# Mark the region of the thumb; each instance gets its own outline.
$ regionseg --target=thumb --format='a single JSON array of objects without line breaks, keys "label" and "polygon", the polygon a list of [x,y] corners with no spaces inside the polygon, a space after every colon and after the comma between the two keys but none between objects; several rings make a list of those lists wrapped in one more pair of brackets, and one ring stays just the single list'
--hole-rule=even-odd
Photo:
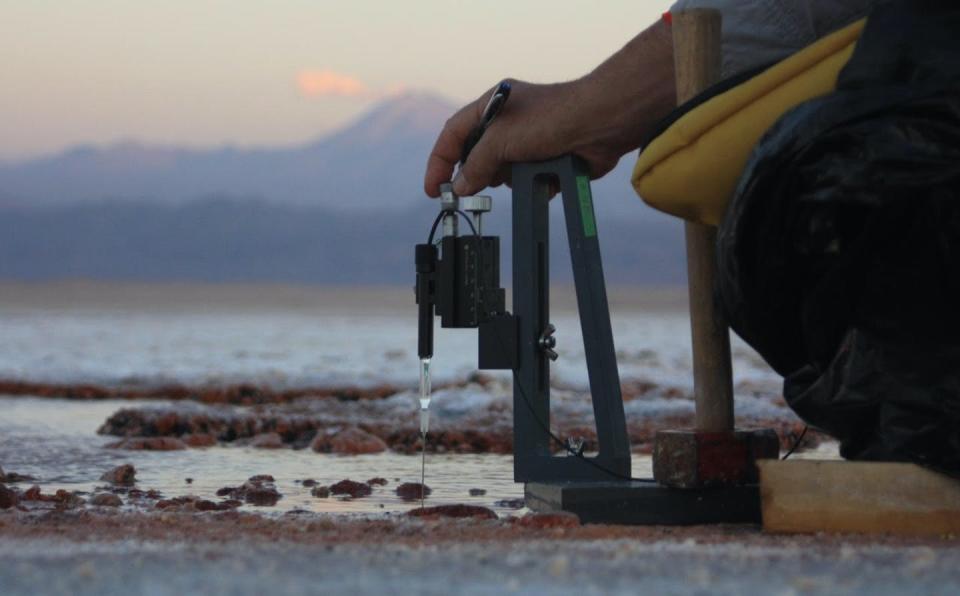
[{"label": "thumb", "polygon": [[453,181],[454,191],[457,195],[464,196],[472,195],[492,185],[494,179],[502,164],[500,153],[497,148],[497,137],[488,130],[471,152],[467,160],[462,166]]}]

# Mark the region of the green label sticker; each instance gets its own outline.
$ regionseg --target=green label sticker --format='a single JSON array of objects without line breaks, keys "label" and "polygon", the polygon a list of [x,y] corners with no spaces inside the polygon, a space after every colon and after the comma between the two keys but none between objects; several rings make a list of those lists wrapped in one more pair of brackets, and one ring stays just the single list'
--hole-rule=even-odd
[{"label": "green label sticker", "polygon": [[585,237],[595,237],[597,234],[589,177],[585,176],[577,176],[577,187],[583,223],[583,228]]}]

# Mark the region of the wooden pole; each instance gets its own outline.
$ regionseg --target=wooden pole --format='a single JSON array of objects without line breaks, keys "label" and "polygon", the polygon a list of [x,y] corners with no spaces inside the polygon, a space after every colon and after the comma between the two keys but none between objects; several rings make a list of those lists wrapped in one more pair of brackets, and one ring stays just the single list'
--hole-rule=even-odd
[{"label": "wooden pole", "polygon": [[[728,432],[734,429],[733,388],[729,333],[727,324],[716,307],[713,296],[716,274],[716,228],[688,221],[685,228],[693,347],[694,388],[696,407],[695,423],[697,431],[716,432]],[[721,79],[721,32],[722,18],[718,10],[696,9],[672,15],[677,103],[682,105]]]}]

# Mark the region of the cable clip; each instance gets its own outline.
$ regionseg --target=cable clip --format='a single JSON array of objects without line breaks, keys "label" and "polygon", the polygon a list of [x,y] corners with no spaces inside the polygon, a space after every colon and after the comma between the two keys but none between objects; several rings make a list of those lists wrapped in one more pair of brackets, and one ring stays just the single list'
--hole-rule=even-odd
[{"label": "cable clip", "polygon": [[585,440],[581,437],[570,437],[565,440],[566,445],[566,449],[571,456],[582,457],[585,449]]}]

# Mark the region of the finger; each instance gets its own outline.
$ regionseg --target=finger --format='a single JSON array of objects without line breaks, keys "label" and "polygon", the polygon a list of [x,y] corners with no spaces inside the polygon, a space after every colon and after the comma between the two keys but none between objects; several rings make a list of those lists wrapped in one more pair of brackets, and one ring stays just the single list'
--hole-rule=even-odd
[{"label": "finger", "polygon": [[439,188],[442,183],[449,182],[459,158],[465,140],[479,119],[477,112],[476,101],[463,108],[451,117],[446,123],[438,138],[428,159],[424,180],[424,189],[427,195],[433,197],[439,196]]},{"label": "finger", "polygon": [[505,164],[498,175],[498,177],[504,185],[508,188],[512,189],[512,168],[510,164]]},{"label": "finger", "polygon": [[492,126],[481,139],[474,148],[466,162],[461,168],[456,179],[453,181],[455,193],[461,196],[472,195],[492,185],[498,172],[504,164],[499,149],[498,137],[495,132],[496,128]]},{"label": "finger", "polygon": [[495,188],[503,185],[509,181],[509,175],[508,168],[501,168],[495,175],[491,181],[490,187]]},{"label": "finger", "polygon": [[561,187],[558,178],[551,178],[548,183],[548,195],[551,200],[561,193]]},{"label": "finger", "polygon": [[[490,186],[496,187],[505,185],[512,190],[511,170],[508,164],[499,170]],[[552,199],[561,192],[559,180],[555,178],[551,178],[547,183],[548,189],[548,198]]]}]

